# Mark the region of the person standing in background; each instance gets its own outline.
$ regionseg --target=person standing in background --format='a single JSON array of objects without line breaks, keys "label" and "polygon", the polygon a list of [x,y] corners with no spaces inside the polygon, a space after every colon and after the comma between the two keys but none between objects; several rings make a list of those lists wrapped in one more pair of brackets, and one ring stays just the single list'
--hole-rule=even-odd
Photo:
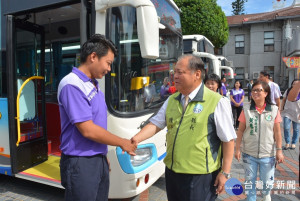
[{"label": "person standing in background", "polygon": [[160,92],[160,96],[161,100],[166,100],[169,95],[169,91],[168,93],[169,87],[169,78],[167,77],[165,77],[163,81],[163,85],[161,87]]},{"label": "person standing in background", "polygon": [[247,84],[248,94],[248,100],[250,103],[251,97],[251,93],[253,82],[253,80],[249,80],[251,81]]},{"label": "person standing in background", "polygon": [[[300,113],[300,91],[295,101],[291,101],[287,100],[288,94],[290,93],[291,89],[295,87],[300,81],[300,79],[294,79],[292,83],[290,88],[286,90],[283,96],[282,105],[282,110],[281,114],[283,118],[284,126],[284,136],[286,144],[284,147],[285,150],[290,149],[295,149],[297,141],[298,141],[300,125],[300,121],[299,117]],[[291,143],[290,144],[290,139],[291,133],[290,135],[291,129],[291,123],[293,126],[293,135]]]},{"label": "person standing in background", "polygon": [[235,129],[237,129],[239,125],[239,123],[238,119],[243,108],[243,103],[245,94],[241,84],[239,80],[236,80],[234,86],[234,87],[230,92],[230,98],[232,109],[232,113],[234,121],[234,125]]},{"label": "person standing in background", "polygon": [[220,91],[221,85],[222,87],[221,82],[221,80],[219,76],[213,73],[212,74],[206,75],[204,81],[206,87],[215,92],[216,92]]},{"label": "person standing in background", "polygon": [[280,87],[274,82],[270,81],[270,76],[267,72],[263,71],[261,72],[260,73],[259,80],[262,81],[263,81],[269,84],[271,92],[270,96],[272,104],[276,104],[279,109],[280,107],[280,98],[282,95],[280,91]]},{"label": "person standing in background", "polygon": [[242,156],[242,158],[245,174],[245,184],[248,183],[247,201],[256,201],[256,189],[257,173],[259,169],[259,177],[263,184],[262,194],[263,196],[263,201],[271,201],[271,197],[270,192],[271,188],[274,184],[275,170],[275,163],[282,163],[284,159],[281,146],[282,141],[280,123],[282,121],[278,107],[270,102],[270,86],[265,82],[257,81],[253,84],[252,91],[252,97],[250,105],[245,107],[239,118],[240,124],[237,132],[237,136],[235,153],[235,157],[239,162]]},{"label": "person standing in background", "polygon": [[220,90],[220,94],[223,96],[227,96],[226,80],[226,79],[224,76],[221,80],[221,85],[222,85]]},{"label": "person standing in background", "polygon": [[[287,99],[290,101],[295,101],[297,98],[300,92],[300,82],[297,82],[290,91],[290,93],[288,95]],[[300,114],[299,117],[300,119]]]}]

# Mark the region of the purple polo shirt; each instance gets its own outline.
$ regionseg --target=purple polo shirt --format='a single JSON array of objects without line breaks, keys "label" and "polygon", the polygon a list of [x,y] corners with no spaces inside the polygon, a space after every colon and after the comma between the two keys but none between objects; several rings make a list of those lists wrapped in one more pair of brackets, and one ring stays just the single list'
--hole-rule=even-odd
[{"label": "purple polo shirt", "polygon": [[[230,95],[234,97],[232,98],[238,103],[240,102],[242,98],[245,94],[244,95],[244,90],[242,89],[236,90],[235,88],[231,90],[230,91]],[[234,104],[231,100],[231,105],[235,106],[234,105]],[[243,106],[243,102],[239,105],[242,106]]]},{"label": "purple polo shirt", "polygon": [[86,76],[83,72],[74,67],[70,73],[62,79],[58,87],[58,99],[61,122],[61,134],[60,138],[61,142],[60,148],[64,154],[76,156],[92,156],[98,154],[106,155],[108,150],[107,145],[95,142],[84,137],[79,131],[75,125],[75,123],[83,122],[91,120],[97,125],[101,126],[102,128],[107,129],[107,107],[105,101],[104,94],[100,90],[97,80],[92,80]]},{"label": "purple polo shirt", "polygon": [[224,95],[222,96],[226,96],[227,92],[227,91],[226,87],[224,83],[221,83],[221,88],[223,92]]}]

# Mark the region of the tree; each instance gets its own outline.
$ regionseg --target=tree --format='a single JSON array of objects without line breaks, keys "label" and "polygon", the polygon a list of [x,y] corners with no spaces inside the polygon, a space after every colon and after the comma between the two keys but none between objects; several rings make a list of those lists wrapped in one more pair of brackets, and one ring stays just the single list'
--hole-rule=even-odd
[{"label": "tree", "polygon": [[249,0],[237,0],[233,2],[232,1],[232,6],[233,10],[232,11],[233,15],[243,15],[244,13],[244,4]]},{"label": "tree", "polygon": [[228,26],[227,19],[225,15],[220,6],[217,5],[216,0],[175,0],[175,2],[181,10],[181,22],[183,35],[187,35],[198,34],[203,35],[209,39],[213,43],[216,48],[223,47],[227,43],[228,39],[229,31]]}]

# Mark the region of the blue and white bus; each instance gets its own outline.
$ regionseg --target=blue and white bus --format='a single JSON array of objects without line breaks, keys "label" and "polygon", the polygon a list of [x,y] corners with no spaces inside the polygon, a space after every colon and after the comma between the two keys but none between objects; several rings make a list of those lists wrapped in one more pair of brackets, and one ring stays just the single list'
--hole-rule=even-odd
[{"label": "blue and white bus", "polygon": [[[1,0],[0,83],[0,173],[30,180],[54,186],[61,187],[59,169],[60,153],[60,119],[57,98],[57,90],[58,84],[63,77],[70,72],[72,67],[79,65],[80,44],[93,34],[98,33],[104,34],[114,42],[118,49],[118,55],[113,63],[111,72],[99,81],[108,107],[108,130],[121,137],[129,139],[139,131],[153,114],[157,112],[163,102],[159,94],[164,78],[170,75],[178,58],[182,53],[182,36],[179,9],[172,0],[25,0]],[[166,129],[144,142],[137,149],[137,156],[132,157],[127,154],[121,154],[121,149],[114,147],[109,147],[108,157],[111,163],[110,198],[125,198],[134,196],[142,192],[156,181],[164,172],[163,160],[166,151],[165,142]]]}]

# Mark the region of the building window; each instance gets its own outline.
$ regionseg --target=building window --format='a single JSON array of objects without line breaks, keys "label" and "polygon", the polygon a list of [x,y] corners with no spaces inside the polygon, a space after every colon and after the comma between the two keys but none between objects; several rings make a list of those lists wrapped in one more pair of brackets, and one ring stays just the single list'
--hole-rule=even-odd
[{"label": "building window", "polygon": [[223,55],[223,48],[215,48],[215,54],[218,55]]},{"label": "building window", "polygon": [[269,73],[271,80],[275,81],[274,80],[274,66],[264,66],[264,71]]},{"label": "building window", "polygon": [[236,67],[235,70],[235,75],[236,73],[235,80],[239,80],[242,85],[242,87],[245,87],[245,76],[244,69],[246,68],[242,67]]},{"label": "building window", "polygon": [[236,35],[235,38],[235,54],[244,54],[244,35]]},{"label": "building window", "polygon": [[264,32],[264,52],[273,52],[274,50],[274,32],[272,31],[270,32],[269,30],[268,32]]}]

